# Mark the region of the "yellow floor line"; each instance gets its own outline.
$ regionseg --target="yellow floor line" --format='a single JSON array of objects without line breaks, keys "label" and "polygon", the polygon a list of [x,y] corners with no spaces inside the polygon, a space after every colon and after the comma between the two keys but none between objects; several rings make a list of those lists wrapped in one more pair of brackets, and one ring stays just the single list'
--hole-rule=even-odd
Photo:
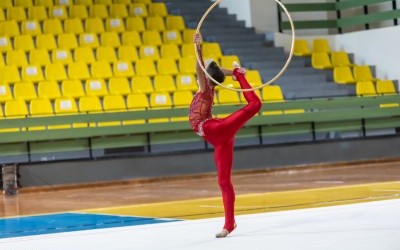
[{"label": "yellow floor line", "polygon": [[[307,208],[349,204],[356,203],[400,198],[400,181],[398,182],[391,182],[357,185],[310,189],[290,191],[240,195],[236,197],[235,210],[236,215],[259,213]],[[189,220],[196,219],[219,217],[223,216],[223,210],[221,197],[214,197],[216,198],[199,199],[148,204],[86,210],[83,212],[135,216],[141,216],[161,218],[172,218]]]}]

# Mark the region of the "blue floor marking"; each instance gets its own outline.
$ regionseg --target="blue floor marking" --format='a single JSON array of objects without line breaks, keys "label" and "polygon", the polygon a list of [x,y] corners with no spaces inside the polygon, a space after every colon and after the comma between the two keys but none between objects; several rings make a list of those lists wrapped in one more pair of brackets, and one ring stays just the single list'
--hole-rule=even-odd
[{"label": "blue floor marking", "polygon": [[141,225],[176,221],[178,220],[159,219],[143,217],[120,216],[116,215],[80,214],[82,213],[64,213],[60,214],[57,214],[11,218],[0,219],[0,238],[6,238],[36,235],[76,231],[108,228]]}]

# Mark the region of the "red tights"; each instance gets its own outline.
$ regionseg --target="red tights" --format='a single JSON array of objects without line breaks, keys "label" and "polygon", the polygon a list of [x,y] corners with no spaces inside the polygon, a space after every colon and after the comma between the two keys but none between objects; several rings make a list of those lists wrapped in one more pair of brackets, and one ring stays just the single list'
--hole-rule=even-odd
[{"label": "red tights", "polygon": [[[231,174],[233,159],[233,155],[234,137],[237,131],[250,119],[256,114],[258,113],[261,107],[261,102],[254,92],[250,91],[251,92],[243,92],[246,100],[249,103],[244,107],[225,118],[221,119],[211,119],[204,123],[203,128],[205,134],[204,139],[214,146],[214,157],[218,173],[218,182],[222,193],[225,215],[225,223],[224,228],[230,232],[234,229],[234,225],[235,221],[234,216],[234,209],[235,195],[231,179]],[[242,89],[251,88],[244,76],[235,69],[233,74],[239,82]]]}]

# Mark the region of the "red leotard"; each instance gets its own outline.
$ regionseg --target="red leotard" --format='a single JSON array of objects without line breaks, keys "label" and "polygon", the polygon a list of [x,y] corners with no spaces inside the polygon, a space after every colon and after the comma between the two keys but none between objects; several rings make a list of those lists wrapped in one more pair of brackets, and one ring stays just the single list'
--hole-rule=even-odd
[{"label": "red leotard", "polygon": [[[208,82],[206,82],[206,91],[197,93],[192,102],[190,109],[189,119],[193,130],[204,138],[208,142],[214,146],[214,157],[218,172],[218,182],[222,193],[225,215],[225,223],[224,228],[230,232],[234,229],[234,209],[235,195],[231,179],[231,174],[233,159],[233,155],[234,137],[237,131],[250,119],[259,112],[262,104],[260,100],[253,91],[243,93],[248,104],[244,107],[225,118],[221,119],[214,119],[211,115],[211,109],[213,104],[214,90],[208,86]],[[251,88],[244,76],[235,69],[233,73],[239,82],[242,89],[246,89]]]}]

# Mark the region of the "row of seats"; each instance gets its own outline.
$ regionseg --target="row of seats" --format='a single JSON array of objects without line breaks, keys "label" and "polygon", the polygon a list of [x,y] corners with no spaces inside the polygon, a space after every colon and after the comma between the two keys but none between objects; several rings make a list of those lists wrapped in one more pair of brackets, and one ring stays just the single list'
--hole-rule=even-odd
[{"label": "row of seats", "polygon": [[[175,58],[184,57],[195,56],[194,48],[192,43],[186,43],[181,45],[165,43],[158,45],[145,45],[140,43],[140,39],[136,43],[134,34],[130,34],[131,32],[124,33],[122,36],[122,44],[115,33],[107,32],[100,35],[100,41],[94,34],[81,34],[78,38],[71,34],[60,34],[57,38],[57,43],[54,36],[50,35],[41,35],[36,38],[36,42],[28,35],[23,35],[15,37],[13,44],[8,38],[0,37],[0,54],[14,50],[20,50],[28,52],[36,49],[48,51],[58,49],[68,50],[80,47],[96,48],[101,47],[109,47],[113,48],[126,47],[133,47],[134,50],[139,49],[139,53],[141,57],[145,56],[157,59],[165,54],[170,54],[174,53],[179,56]],[[218,58],[222,56],[222,52],[218,43],[204,43],[204,51],[207,56],[212,56]],[[134,55],[131,57],[135,57],[138,51],[133,51]]]},{"label": "row of seats", "polygon": [[[168,39],[173,41],[179,38],[181,41],[188,42],[189,36],[193,34],[193,30],[189,35],[185,34],[186,27],[184,24],[181,16],[168,16],[166,25],[162,19],[158,21],[157,17],[152,18],[148,18],[146,23],[140,18],[134,17],[125,19],[127,20],[115,18],[103,20],[98,18],[90,18],[83,21],[77,18],[71,19],[67,19],[63,21],[56,19],[47,19],[41,22],[33,20],[24,21],[20,24],[13,20],[11,21],[1,21],[0,26],[1,30],[0,35],[3,36],[13,37],[21,34],[26,35],[24,34],[35,36],[42,34],[50,34],[57,35],[65,33],[71,33],[75,34],[90,33],[99,34],[106,31],[112,31],[120,33],[127,31],[132,31],[139,32],[140,34],[146,31],[157,31],[165,33]],[[169,33],[167,32],[177,32],[175,33]],[[174,34],[178,38],[174,38]]]},{"label": "row of seats", "polygon": [[27,8],[33,6],[39,6],[50,7],[54,5],[63,5],[67,6],[74,5],[84,5],[89,6],[95,4],[111,5],[112,4],[131,4],[138,3],[147,4],[151,4],[153,0],[2,0],[0,3],[0,8],[17,7],[23,7]]},{"label": "row of seats", "polygon": [[[130,94],[126,96],[116,94],[101,96],[82,96],[77,99],[70,97],[60,97],[53,100],[45,98],[39,98],[28,100],[29,111],[25,100],[19,99],[6,101],[4,105],[4,113],[5,117],[14,117],[30,115],[44,115],[61,114],[81,112],[95,112],[108,111],[135,110],[149,108],[160,108],[183,107],[188,107],[193,97],[193,92],[189,91],[177,91],[171,94],[166,92],[155,92],[148,95],[141,93]],[[227,90],[222,90],[215,95],[215,104],[237,104],[245,102],[243,94]],[[279,86],[268,86],[261,91],[256,91],[256,94],[261,97],[264,102],[284,102],[281,90]],[[0,105],[0,112],[2,110]]]},{"label": "row of seats", "polygon": [[303,39],[297,39],[295,40],[294,51],[294,55],[299,56],[309,56],[313,53],[318,53],[323,52],[328,53],[332,52],[329,43],[330,42],[326,39],[322,39],[318,38],[312,40],[312,46],[310,47],[309,43],[307,40]]},{"label": "row of seats", "polygon": [[76,62],[72,62],[65,65],[58,63],[54,63],[43,66],[32,64],[21,65],[19,69],[17,65],[7,65],[0,67],[0,82],[12,84],[21,81],[28,81],[37,82],[47,80],[61,81],[67,79],[86,80],[84,79],[95,78],[107,79],[113,77],[133,77],[134,75],[141,76],[148,76],[153,77],[157,75],[177,75],[181,73],[195,73],[195,58],[189,57],[187,58],[181,58],[178,65],[173,58],[162,58],[155,61],[148,59],[139,59],[133,63],[126,61],[118,61],[111,63],[104,61],[93,61],[93,57],[89,63],[88,58],[83,58]]},{"label": "row of seats", "polygon": [[108,17],[125,18],[131,16],[149,17],[156,16],[164,17],[168,16],[168,12],[165,3],[154,3],[148,4],[134,3],[132,4],[112,4],[108,6],[103,4],[81,5],[55,5],[47,7],[45,6],[35,6],[21,7],[23,6],[7,7],[4,10],[0,8],[0,20],[14,20],[20,22],[26,20],[45,20],[49,18],[65,19],[68,18],[76,18],[85,19],[90,17],[95,18],[110,18]]},{"label": "row of seats", "polygon": [[372,81],[361,81],[356,83],[356,90],[357,96],[369,96],[388,95],[392,95],[397,93],[393,81],[389,80],[377,80],[376,84]]},{"label": "row of seats", "polygon": [[[55,99],[63,96],[66,97],[78,98],[86,95],[103,96],[110,94],[127,95],[133,93],[140,93],[149,94],[155,92],[166,92],[170,93],[183,90],[187,91],[196,92],[198,88],[194,74],[180,74],[175,77],[171,75],[157,75],[153,78],[146,76],[135,76],[130,79],[123,77],[114,77],[107,80],[101,79],[89,79],[85,80],[83,85],[81,80],[60,79],[61,83],[51,79],[43,81],[39,81],[37,85],[30,82],[18,82],[11,86],[6,83],[0,83],[0,103],[11,100],[16,99],[30,100],[38,98],[42,98]],[[248,82],[254,87],[262,85],[258,71],[249,70],[247,73]],[[240,88],[239,84],[228,78],[224,83],[228,87]],[[216,90],[219,92],[223,89],[219,86]]]},{"label": "row of seats", "polygon": [[343,66],[335,67],[333,70],[334,81],[337,83],[342,84],[353,84],[360,81],[375,81],[379,80],[374,77],[370,67],[367,65],[359,65],[361,66],[356,66],[352,67],[348,66]]},{"label": "row of seats", "polygon": [[336,51],[331,53],[323,52],[318,52],[312,53],[311,58],[312,67],[316,69],[333,69],[334,67],[349,66],[355,66],[351,61],[347,53],[343,51]]}]

